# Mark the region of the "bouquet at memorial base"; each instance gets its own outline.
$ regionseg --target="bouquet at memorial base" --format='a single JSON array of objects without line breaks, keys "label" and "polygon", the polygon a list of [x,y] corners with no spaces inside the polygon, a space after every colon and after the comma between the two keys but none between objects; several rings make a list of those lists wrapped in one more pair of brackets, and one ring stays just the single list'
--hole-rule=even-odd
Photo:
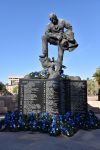
[{"label": "bouquet at memorial base", "polygon": [[30,131],[35,132],[37,131],[43,133],[47,133],[51,136],[65,135],[69,137],[74,135],[79,129],[89,130],[96,129],[100,129],[100,120],[95,116],[94,112],[90,110],[86,113],[82,113],[76,112],[77,113],[69,112],[68,112],[63,115],[52,115],[46,112],[46,113],[39,114],[41,113],[36,113],[32,112],[32,113],[26,115],[21,113],[21,112],[16,111],[14,112],[7,112],[5,116],[5,118],[0,121],[0,131],[10,131],[14,132],[19,131]]}]

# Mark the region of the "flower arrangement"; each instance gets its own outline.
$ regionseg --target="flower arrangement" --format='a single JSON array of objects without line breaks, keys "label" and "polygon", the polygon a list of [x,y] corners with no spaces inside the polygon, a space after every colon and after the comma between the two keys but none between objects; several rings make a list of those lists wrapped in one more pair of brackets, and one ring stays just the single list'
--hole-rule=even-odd
[{"label": "flower arrangement", "polygon": [[[29,77],[32,79],[48,79],[49,75],[48,69],[45,69],[39,72],[33,72],[29,73]],[[61,79],[64,80],[65,79],[69,79],[69,76],[62,73],[61,75]]]},{"label": "flower arrangement", "polygon": [[86,113],[82,113],[76,112],[77,113],[69,112],[65,113],[67,114],[61,115],[50,115],[49,113],[45,113],[37,114],[33,112],[29,114],[26,115],[21,113],[21,112],[16,111],[14,112],[7,112],[4,119],[0,121],[0,131],[30,131],[34,132],[38,131],[43,133],[47,133],[51,136],[57,136],[62,134],[68,136],[68,137],[72,136],[80,129],[88,130],[95,129],[100,129],[100,120],[95,116],[94,112],[90,110]]}]

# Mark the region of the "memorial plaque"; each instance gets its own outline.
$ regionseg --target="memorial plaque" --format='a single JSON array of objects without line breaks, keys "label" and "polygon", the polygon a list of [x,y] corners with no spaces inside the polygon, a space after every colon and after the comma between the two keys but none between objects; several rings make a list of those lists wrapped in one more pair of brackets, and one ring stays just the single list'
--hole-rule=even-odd
[{"label": "memorial plaque", "polygon": [[86,112],[87,110],[87,85],[86,81],[70,81],[70,95],[71,107],[71,111],[76,112]]},{"label": "memorial plaque", "polygon": [[71,111],[71,105],[70,92],[70,80],[66,80],[65,83],[66,83],[65,86],[66,99],[65,100],[65,112],[70,111]]},{"label": "memorial plaque", "polygon": [[67,111],[78,112],[86,112],[87,110],[87,88],[86,81],[72,80],[62,80],[44,79],[20,79],[19,84],[19,110],[26,114],[33,111],[37,113],[46,112],[50,113],[51,114],[59,114],[57,113],[63,114],[67,112]]},{"label": "memorial plaque", "polygon": [[60,82],[57,80],[47,80],[46,83],[46,111],[52,114],[58,114],[59,113],[60,105]]},{"label": "memorial plaque", "polygon": [[45,112],[45,85],[44,80],[38,80],[20,79],[19,85],[19,89],[20,93],[19,92],[20,98],[20,104],[19,102],[20,111],[21,111],[26,114],[27,113],[31,112],[33,111],[37,113],[44,112]]},{"label": "memorial plaque", "polygon": [[70,95],[69,90],[70,84],[69,80],[65,81],[67,80],[60,80],[60,113],[63,114],[64,114],[68,111],[70,111]]}]

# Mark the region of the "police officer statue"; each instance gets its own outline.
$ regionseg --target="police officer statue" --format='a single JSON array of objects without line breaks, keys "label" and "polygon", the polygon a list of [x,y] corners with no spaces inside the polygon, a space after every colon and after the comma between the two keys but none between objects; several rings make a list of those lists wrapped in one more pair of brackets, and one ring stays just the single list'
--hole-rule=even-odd
[{"label": "police officer statue", "polygon": [[72,30],[72,26],[70,25],[71,24],[62,19],[58,19],[55,13],[51,13],[49,16],[49,18],[51,22],[47,25],[44,35],[42,37],[42,55],[38,57],[40,57],[40,59],[44,58],[48,58],[48,43],[55,45],[59,46],[58,47],[58,51],[57,66],[57,71],[61,70],[62,63],[63,59],[63,56],[64,50],[70,51],[69,52],[74,50],[78,45],[75,39],[74,38],[74,34]]}]

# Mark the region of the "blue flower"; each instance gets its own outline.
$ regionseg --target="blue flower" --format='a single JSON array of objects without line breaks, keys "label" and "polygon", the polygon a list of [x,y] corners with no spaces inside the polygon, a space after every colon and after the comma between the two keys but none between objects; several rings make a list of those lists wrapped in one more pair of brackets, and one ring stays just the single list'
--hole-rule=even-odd
[{"label": "blue flower", "polygon": [[39,73],[38,72],[34,72],[34,77],[38,77]]}]

